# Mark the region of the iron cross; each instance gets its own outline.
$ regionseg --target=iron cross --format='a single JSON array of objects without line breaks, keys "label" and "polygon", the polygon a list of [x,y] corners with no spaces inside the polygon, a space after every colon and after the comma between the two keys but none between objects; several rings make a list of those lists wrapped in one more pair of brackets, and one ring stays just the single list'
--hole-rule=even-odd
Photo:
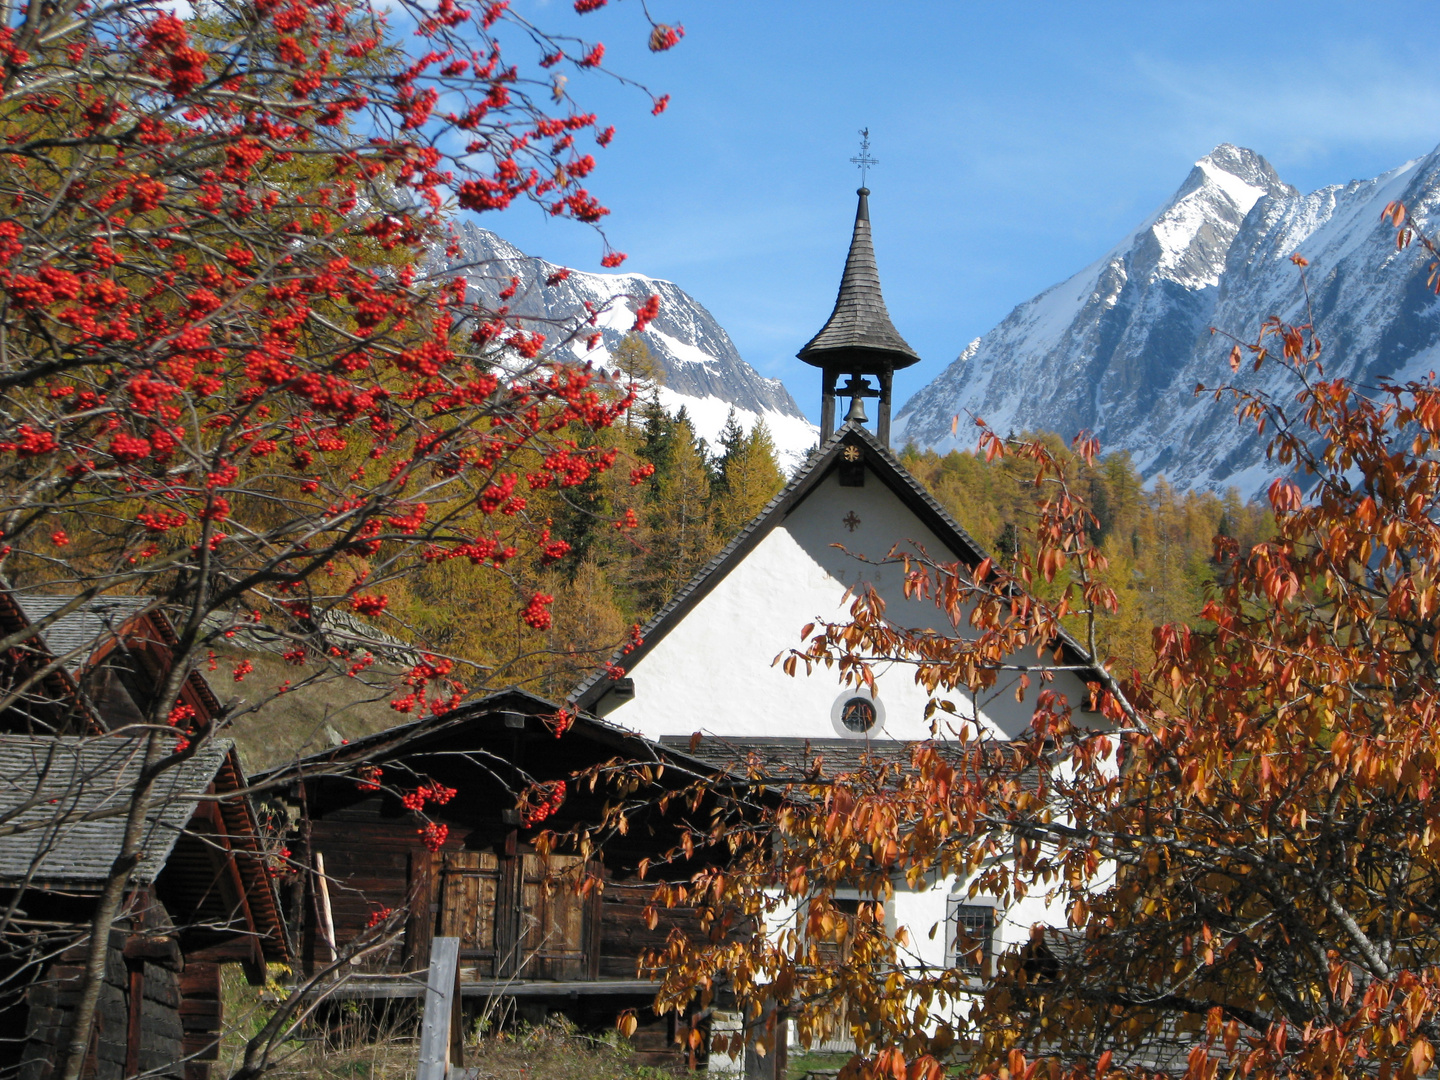
[{"label": "iron cross", "polygon": [[862,138],[860,154],[850,159],[862,171],[862,187],[866,186],[868,168],[879,164],[878,160],[869,156],[870,147],[868,127],[860,131]]},{"label": "iron cross", "polygon": [[852,509],[842,521],[849,531],[854,532],[857,527],[861,524],[861,520]]}]

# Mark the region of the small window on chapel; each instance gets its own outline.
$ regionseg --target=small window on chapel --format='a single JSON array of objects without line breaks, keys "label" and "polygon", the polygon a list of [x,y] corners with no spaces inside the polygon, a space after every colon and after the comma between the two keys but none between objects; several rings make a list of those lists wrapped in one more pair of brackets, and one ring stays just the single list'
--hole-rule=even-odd
[{"label": "small window on chapel", "polygon": [[835,699],[830,710],[830,719],[836,734],[842,738],[869,739],[880,737],[886,722],[885,708],[880,700],[862,687],[848,689]]},{"label": "small window on chapel", "polygon": [[847,730],[858,733],[866,732],[874,727],[877,717],[874,703],[867,698],[858,696],[846,701],[841,710],[841,722]]}]

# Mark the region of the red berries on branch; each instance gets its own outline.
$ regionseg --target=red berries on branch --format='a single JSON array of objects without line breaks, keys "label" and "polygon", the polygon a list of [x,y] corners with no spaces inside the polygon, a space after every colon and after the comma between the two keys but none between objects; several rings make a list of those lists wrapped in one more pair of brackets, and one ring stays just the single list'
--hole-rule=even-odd
[{"label": "red berries on branch", "polygon": [[524,827],[532,827],[550,818],[564,803],[567,791],[566,783],[563,779],[535,784],[523,794],[519,808],[521,822]]},{"label": "red berries on branch", "polygon": [[545,593],[536,592],[532,597],[526,607],[521,614],[522,621],[533,628],[539,630],[549,629],[552,623],[552,615],[549,609],[554,600],[554,595]]},{"label": "red berries on branch", "polygon": [[389,602],[389,596],[383,595],[365,594],[367,595],[357,595],[351,598],[351,607],[357,614],[373,616],[377,615],[384,611]]},{"label": "red berries on branch", "polygon": [[658,295],[652,295],[635,311],[635,319],[630,332],[638,333],[643,332],[658,315],[660,310],[660,299]]}]

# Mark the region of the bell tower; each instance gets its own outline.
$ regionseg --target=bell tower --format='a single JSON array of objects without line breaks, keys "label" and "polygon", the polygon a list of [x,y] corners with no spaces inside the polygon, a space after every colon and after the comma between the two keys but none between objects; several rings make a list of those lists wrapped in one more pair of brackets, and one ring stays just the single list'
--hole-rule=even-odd
[{"label": "bell tower", "polygon": [[797,354],[800,359],[822,370],[821,440],[828,438],[835,428],[836,394],[853,399],[848,421],[865,421],[863,398],[878,398],[876,434],[882,445],[890,445],[892,373],[918,362],[920,358],[893,326],[883,298],[871,236],[867,186],[857,190],[859,200],[852,238],[833,313],[820,331]]}]

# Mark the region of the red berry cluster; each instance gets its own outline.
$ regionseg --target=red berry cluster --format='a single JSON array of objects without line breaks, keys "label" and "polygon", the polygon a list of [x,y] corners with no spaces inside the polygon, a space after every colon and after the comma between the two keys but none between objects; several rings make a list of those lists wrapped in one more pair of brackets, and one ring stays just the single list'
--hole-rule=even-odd
[{"label": "red berry cluster", "polygon": [[521,614],[522,621],[533,628],[540,630],[548,629],[552,624],[552,615],[548,607],[553,603],[554,598],[552,594],[536,592]]},{"label": "red berry cluster", "polygon": [[524,794],[520,808],[521,823],[526,827],[531,827],[540,823],[552,816],[565,801],[567,790],[566,783],[563,779],[535,785]]},{"label": "red berry cluster", "polygon": [[384,907],[373,910],[367,922],[367,928],[373,928],[387,920],[393,912],[393,909],[389,907]]}]

